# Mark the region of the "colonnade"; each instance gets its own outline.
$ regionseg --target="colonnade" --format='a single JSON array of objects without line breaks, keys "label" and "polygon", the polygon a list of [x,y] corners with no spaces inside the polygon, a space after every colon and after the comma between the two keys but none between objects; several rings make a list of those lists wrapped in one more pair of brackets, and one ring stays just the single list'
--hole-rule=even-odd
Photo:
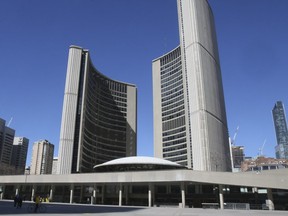
[{"label": "colonnade", "polygon": [[[123,205],[123,197],[126,202],[124,205],[127,204],[129,196],[128,193],[128,189],[130,185],[120,183],[114,185],[116,185],[118,189],[118,205],[121,206]],[[155,195],[154,188],[155,184],[149,183],[146,185],[144,183],[141,185],[149,186],[148,187],[147,199],[148,207],[152,207],[155,199]],[[220,209],[224,209],[224,204],[223,185],[218,185],[217,192],[216,196],[218,196],[218,203],[210,203],[213,204],[218,205]],[[97,197],[99,193],[97,190],[97,185],[95,184],[89,187],[89,194],[91,194],[90,200],[90,204],[96,204]],[[186,207],[186,197],[185,182],[180,182],[181,203],[179,203],[179,207],[184,208]],[[267,197],[266,204],[269,208],[269,210],[274,210],[273,195],[271,189],[267,189]],[[69,202],[72,203],[74,202],[74,184],[69,185],[70,191]],[[51,185],[49,193],[49,200],[53,201],[53,197],[55,192],[55,185]],[[106,204],[104,203],[105,193],[105,184],[101,184],[102,189],[100,197],[102,197],[101,204]],[[35,198],[35,185],[29,185],[32,186],[31,195],[31,201]],[[15,189],[15,195],[19,194],[21,185],[17,185]],[[200,189],[195,188],[196,193],[201,193]],[[0,199],[3,199],[3,194],[5,191],[0,195]],[[257,188],[253,188],[253,192],[257,192]],[[85,185],[81,185],[81,197],[82,195],[82,187]],[[145,198],[145,194],[141,194],[144,196]],[[126,187],[125,189],[124,191],[124,187]]]}]

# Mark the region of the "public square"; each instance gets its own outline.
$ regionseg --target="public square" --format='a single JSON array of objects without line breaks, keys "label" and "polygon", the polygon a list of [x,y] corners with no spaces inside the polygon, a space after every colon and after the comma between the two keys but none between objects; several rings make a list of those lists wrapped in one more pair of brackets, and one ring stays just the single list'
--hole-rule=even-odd
[{"label": "public square", "polygon": [[[125,207],[96,205],[75,204],[45,203],[46,207],[46,213],[35,213],[38,215],[49,215],[53,214],[53,216],[64,215],[83,215],[88,216],[93,215],[102,216],[118,216],[122,215],[129,216],[182,216],[211,216],[209,215],[218,216],[226,216],[230,215],[235,216],[240,216],[245,215],[252,216],[282,216],[287,215],[287,211],[279,211],[257,210],[259,211],[251,210],[228,210],[206,209],[194,208],[160,207]],[[8,216],[19,215],[23,216],[26,215],[32,215],[27,211],[27,207],[33,203],[29,202],[23,202],[22,208],[14,208],[13,201],[9,200],[10,201],[0,201],[0,215],[10,215]]]}]

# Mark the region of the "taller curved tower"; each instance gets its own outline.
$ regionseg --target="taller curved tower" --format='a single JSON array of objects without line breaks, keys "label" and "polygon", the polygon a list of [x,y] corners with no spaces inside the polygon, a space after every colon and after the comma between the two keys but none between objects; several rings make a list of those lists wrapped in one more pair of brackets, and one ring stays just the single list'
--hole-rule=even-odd
[{"label": "taller curved tower", "polygon": [[231,166],[230,151],[224,98],[216,35],[213,16],[210,6],[206,0],[177,0],[180,42],[180,46],[153,61],[153,99],[154,121],[154,153],[156,157],[164,158],[179,163],[195,170],[212,171],[231,171]]},{"label": "taller curved tower", "polygon": [[137,110],[137,90],[135,85],[121,82],[110,79],[102,74],[94,68],[90,59],[88,51],[76,46],[71,46],[69,52],[63,107],[58,158],[58,173],[62,174],[92,172],[94,166],[111,160],[123,157],[136,155],[136,132]]}]

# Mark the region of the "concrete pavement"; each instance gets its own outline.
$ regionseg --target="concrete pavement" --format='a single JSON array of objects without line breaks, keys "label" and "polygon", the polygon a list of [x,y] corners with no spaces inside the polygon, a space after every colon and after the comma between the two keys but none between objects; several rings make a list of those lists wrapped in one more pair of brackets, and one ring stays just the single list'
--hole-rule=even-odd
[{"label": "concrete pavement", "polygon": [[[47,215],[60,216],[67,215],[72,216],[76,215],[95,216],[161,216],[216,216],[259,216],[287,216],[288,211],[273,211],[261,210],[257,211],[253,210],[223,210],[207,209],[189,208],[155,207],[150,208],[144,207],[125,207],[97,205],[73,204],[48,203],[46,204],[42,204],[47,206],[46,213],[34,213],[40,215]],[[0,201],[0,216],[5,215],[9,216],[20,215],[22,216],[34,214],[27,211],[27,207],[32,203],[30,202],[23,202],[23,205],[21,209],[19,207],[18,209],[13,206],[13,201]]]}]

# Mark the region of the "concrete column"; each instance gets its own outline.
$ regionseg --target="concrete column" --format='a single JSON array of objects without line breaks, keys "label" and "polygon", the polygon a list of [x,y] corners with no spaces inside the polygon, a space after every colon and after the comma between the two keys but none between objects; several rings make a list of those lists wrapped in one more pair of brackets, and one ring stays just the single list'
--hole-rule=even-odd
[{"label": "concrete column", "polygon": [[223,190],[223,186],[221,185],[218,186],[219,190],[219,203],[220,209],[224,209],[224,203]]},{"label": "concrete column", "polygon": [[152,185],[153,184],[149,183],[148,196],[148,206],[151,207],[152,207]]},{"label": "concrete column", "polygon": [[15,197],[18,193],[19,195],[19,190],[18,185],[15,191]]},{"label": "concrete column", "polygon": [[3,198],[4,190],[5,187],[4,186],[0,186],[0,193],[1,191],[0,196],[0,200],[4,199]]},{"label": "concrete column", "polygon": [[34,185],[32,188],[31,201],[35,200],[34,199],[35,193]]},{"label": "concrete column", "polygon": [[129,195],[129,191],[130,187],[128,183],[126,186],[125,184],[125,204],[128,205],[129,201],[128,203]]},{"label": "concrete column", "polygon": [[275,209],[274,206],[274,202],[273,198],[272,189],[270,188],[268,189],[267,190],[267,196],[266,205],[268,206],[269,210],[274,210]]},{"label": "concrete column", "polygon": [[202,186],[203,185],[197,184],[195,186],[195,193],[198,194],[202,194]]},{"label": "concrete column", "polygon": [[94,187],[93,194],[92,199],[93,197],[93,203],[91,200],[91,204],[96,204],[97,193],[97,189],[96,191],[97,187],[95,185]]},{"label": "concrete column", "polygon": [[105,185],[103,185],[102,188],[102,203],[100,204],[104,204],[104,200],[105,192]]},{"label": "concrete column", "polygon": [[182,204],[182,208],[185,208],[186,203],[185,202],[185,186],[184,182],[181,182],[181,192]]},{"label": "concrete column", "polygon": [[120,184],[119,189],[119,206],[122,206],[122,184]]},{"label": "concrete column", "polygon": [[52,185],[50,189],[49,200],[50,201],[54,200],[53,199],[53,194],[54,186]]},{"label": "concrete column", "polygon": [[70,189],[70,204],[73,203],[73,186],[71,186]]},{"label": "concrete column", "polygon": [[31,197],[31,201],[35,200],[34,199],[35,194],[35,190],[33,186],[32,188]]}]

